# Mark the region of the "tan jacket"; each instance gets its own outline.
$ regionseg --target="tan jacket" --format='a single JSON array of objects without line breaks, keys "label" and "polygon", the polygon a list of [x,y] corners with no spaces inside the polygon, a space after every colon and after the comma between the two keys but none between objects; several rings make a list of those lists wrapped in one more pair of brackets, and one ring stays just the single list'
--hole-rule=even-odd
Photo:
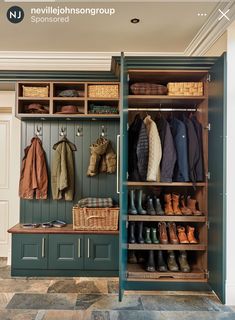
[{"label": "tan jacket", "polygon": [[20,181],[19,186],[19,196],[24,199],[33,199],[35,192],[36,194],[36,199],[47,199],[48,183],[48,177],[47,172],[45,155],[44,151],[42,147],[42,143],[40,139],[35,137],[31,141],[31,145],[25,148],[24,153],[25,153],[24,157],[22,161],[22,165]]},{"label": "tan jacket", "polygon": [[149,140],[149,155],[148,164],[147,177],[147,181],[155,181],[160,182],[160,163],[162,155],[162,151],[160,138],[156,124],[151,118],[151,116],[147,116],[144,120],[144,122],[146,126]]}]

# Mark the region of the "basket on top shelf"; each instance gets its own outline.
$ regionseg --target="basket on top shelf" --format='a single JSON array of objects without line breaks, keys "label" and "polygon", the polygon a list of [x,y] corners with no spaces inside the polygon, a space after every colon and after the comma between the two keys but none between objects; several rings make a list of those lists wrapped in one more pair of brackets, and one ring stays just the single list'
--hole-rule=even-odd
[{"label": "basket on top shelf", "polygon": [[106,208],[91,208],[75,206],[73,208],[73,229],[83,231],[114,231],[118,230],[118,225],[119,209],[118,207]]},{"label": "basket on top shelf", "polygon": [[91,98],[118,98],[119,96],[119,89],[118,85],[89,85],[88,88],[88,97]]},{"label": "basket on top shelf", "polygon": [[49,86],[36,87],[36,86],[31,87],[29,86],[24,86],[24,85],[22,86],[23,92],[23,97],[28,97],[47,98],[49,94]]},{"label": "basket on top shelf", "polygon": [[203,96],[203,83],[201,82],[171,82],[167,84],[168,91],[168,95],[173,96]]}]

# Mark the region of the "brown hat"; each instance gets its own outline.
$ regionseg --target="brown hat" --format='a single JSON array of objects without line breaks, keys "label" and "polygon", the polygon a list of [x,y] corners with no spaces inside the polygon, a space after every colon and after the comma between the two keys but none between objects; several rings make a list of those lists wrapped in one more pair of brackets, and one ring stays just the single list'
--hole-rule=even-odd
[{"label": "brown hat", "polygon": [[78,110],[77,106],[71,105],[65,105],[67,106],[62,106],[61,109],[61,111],[55,113],[60,114],[68,114],[79,113]]}]

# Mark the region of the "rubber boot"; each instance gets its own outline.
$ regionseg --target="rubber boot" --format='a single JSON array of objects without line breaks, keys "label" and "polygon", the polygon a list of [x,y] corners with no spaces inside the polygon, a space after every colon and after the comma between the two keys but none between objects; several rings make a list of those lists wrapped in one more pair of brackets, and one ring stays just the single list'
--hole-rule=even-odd
[{"label": "rubber boot", "polygon": [[187,259],[187,255],[186,251],[180,251],[179,257],[178,259],[180,267],[181,272],[183,272],[187,273],[191,271],[191,269],[188,263]]},{"label": "rubber boot", "polygon": [[146,206],[147,214],[150,215],[156,215],[156,212],[153,205],[153,200],[149,195],[147,198],[147,202]]},{"label": "rubber boot", "polygon": [[173,209],[172,206],[172,199],[171,194],[166,194],[164,195],[165,207],[165,215],[174,215]]},{"label": "rubber boot", "polygon": [[195,228],[193,227],[187,226],[186,231],[187,229],[187,237],[190,244],[197,244],[198,242],[195,237],[194,234]]},{"label": "rubber boot", "polygon": [[145,263],[146,260],[145,256],[145,252],[141,251],[137,251],[137,255],[136,253],[137,257],[137,260],[138,264],[142,264]]},{"label": "rubber boot", "polygon": [[192,210],[186,206],[185,200],[184,196],[181,196],[180,201],[181,207],[181,211],[183,215],[187,216],[192,215]]},{"label": "rubber boot", "polygon": [[164,215],[164,211],[162,209],[161,202],[160,204],[160,199],[155,196],[153,198],[153,204],[155,211],[157,215]]},{"label": "rubber boot", "polygon": [[180,195],[175,193],[172,194],[172,199],[173,209],[174,215],[182,215],[181,209],[180,209],[179,205],[179,201]]},{"label": "rubber boot", "polygon": [[165,262],[163,257],[163,253],[162,250],[158,250],[160,251],[157,251],[157,270],[160,272],[166,272],[168,271],[167,266]]},{"label": "rubber boot", "polygon": [[128,263],[132,264],[136,264],[137,262],[137,258],[134,250],[129,250],[128,253]]},{"label": "rubber boot", "polygon": [[148,272],[154,272],[155,270],[154,254],[154,251],[152,250],[151,249],[148,253],[148,257],[147,261],[146,270]]},{"label": "rubber boot", "polygon": [[169,249],[168,254],[167,263],[169,271],[174,272],[180,271],[179,270],[179,268],[176,262],[176,260],[174,251],[170,250]]},{"label": "rubber boot", "polygon": [[129,222],[129,243],[132,244],[136,243],[135,234],[135,222]]},{"label": "rubber boot", "polygon": [[145,243],[147,244],[151,244],[152,242],[150,236],[150,228],[145,228]]},{"label": "rubber boot", "polygon": [[189,196],[188,195],[187,202],[187,207],[191,210],[193,215],[197,216],[201,216],[202,214],[202,212],[201,211],[197,209],[197,203],[196,199],[193,199]]},{"label": "rubber boot", "polygon": [[152,243],[155,244],[159,244],[159,241],[157,237],[157,229],[152,227],[150,232],[151,236]]},{"label": "rubber boot", "polygon": [[143,192],[142,190],[138,190],[137,193],[137,210],[138,214],[145,215],[147,212],[143,209],[142,204],[142,196]]},{"label": "rubber boot", "polygon": [[145,242],[143,236],[143,222],[138,222],[137,227],[137,242],[140,244],[144,244]]},{"label": "rubber boot", "polygon": [[135,215],[137,214],[137,211],[135,205],[134,198],[135,194],[135,190],[130,190],[129,193],[129,203],[128,214]]}]

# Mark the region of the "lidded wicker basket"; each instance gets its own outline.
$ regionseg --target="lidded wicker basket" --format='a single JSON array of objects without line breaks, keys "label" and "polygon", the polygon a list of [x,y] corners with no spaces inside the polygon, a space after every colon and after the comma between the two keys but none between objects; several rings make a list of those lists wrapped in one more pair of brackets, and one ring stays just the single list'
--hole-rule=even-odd
[{"label": "lidded wicker basket", "polygon": [[37,97],[44,98],[48,97],[49,90],[49,86],[36,87],[36,86],[31,87],[29,86],[24,86],[24,85],[22,86],[23,92],[23,97]]},{"label": "lidded wicker basket", "polygon": [[203,83],[201,82],[171,82],[170,84],[169,82],[167,86],[168,90],[168,95],[173,96],[203,96]]},{"label": "lidded wicker basket", "polygon": [[88,88],[88,97],[91,98],[118,98],[119,96],[119,86],[117,85],[89,85]]}]

